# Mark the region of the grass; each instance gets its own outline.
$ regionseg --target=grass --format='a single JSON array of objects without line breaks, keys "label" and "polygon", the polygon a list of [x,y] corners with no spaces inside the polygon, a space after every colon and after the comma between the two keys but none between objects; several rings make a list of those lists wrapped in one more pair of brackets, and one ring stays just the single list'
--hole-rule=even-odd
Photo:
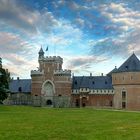
[{"label": "grass", "polygon": [[111,110],[98,110],[86,108],[79,109],[71,108],[42,108],[36,107],[14,106],[0,106],[0,140],[140,140],[140,112],[113,111]]}]

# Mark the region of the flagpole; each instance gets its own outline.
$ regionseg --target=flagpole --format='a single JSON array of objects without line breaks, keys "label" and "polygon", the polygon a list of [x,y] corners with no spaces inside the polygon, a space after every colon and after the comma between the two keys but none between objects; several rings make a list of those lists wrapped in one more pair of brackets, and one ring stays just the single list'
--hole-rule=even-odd
[{"label": "flagpole", "polygon": [[49,49],[47,45],[46,52],[48,52],[48,57],[49,55]]}]

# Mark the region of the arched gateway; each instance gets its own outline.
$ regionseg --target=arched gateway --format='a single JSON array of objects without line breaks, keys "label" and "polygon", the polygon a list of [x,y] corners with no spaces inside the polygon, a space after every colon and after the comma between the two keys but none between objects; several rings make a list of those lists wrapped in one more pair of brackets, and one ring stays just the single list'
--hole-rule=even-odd
[{"label": "arched gateway", "polygon": [[53,106],[55,90],[53,82],[49,80],[47,80],[43,83],[42,88],[42,92],[41,92],[42,94],[42,98],[43,102],[42,102],[44,106]]}]

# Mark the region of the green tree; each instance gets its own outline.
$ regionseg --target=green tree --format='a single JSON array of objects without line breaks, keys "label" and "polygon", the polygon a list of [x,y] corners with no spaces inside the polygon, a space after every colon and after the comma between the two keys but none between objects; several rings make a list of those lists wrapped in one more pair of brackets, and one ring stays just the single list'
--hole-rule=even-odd
[{"label": "green tree", "polygon": [[6,70],[2,68],[2,63],[0,58],[0,103],[2,103],[2,101],[6,99],[8,95],[7,94],[9,91],[9,86],[10,72],[9,74],[7,70],[6,72]]}]

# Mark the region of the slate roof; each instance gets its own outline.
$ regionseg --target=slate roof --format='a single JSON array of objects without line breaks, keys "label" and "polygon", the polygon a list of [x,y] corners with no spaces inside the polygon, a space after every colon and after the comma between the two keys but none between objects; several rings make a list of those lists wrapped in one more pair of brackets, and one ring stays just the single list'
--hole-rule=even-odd
[{"label": "slate roof", "polygon": [[119,70],[115,67],[114,69],[107,74],[107,76],[111,76],[113,72],[114,73],[118,71]]},{"label": "slate roof", "polygon": [[111,77],[107,76],[78,76],[80,77],[76,76],[78,77],[73,77],[73,81],[72,86],[73,89],[88,88],[93,89],[113,89],[112,82],[112,81]]},{"label": "slate roof", "polygon": [[12,80],[9,85],[9,88],[12,93],[19,93],[19,91],[20,89],[22,93],[30,93],[31,91],[31,79],[18,79],[20,80],[16,79],[18,80]]},{"label": "slate roof", "polygon": [[130,72],[135,71],[133,72],[137,71],[140,71],[140,62],[136,55],[133,53],[122,65],[118,68],[117,72]]},{"label": "slate roof", "polygon": [[44,54],[44,52],[42,48],[42,46],[39,51],[39,54]]}]

